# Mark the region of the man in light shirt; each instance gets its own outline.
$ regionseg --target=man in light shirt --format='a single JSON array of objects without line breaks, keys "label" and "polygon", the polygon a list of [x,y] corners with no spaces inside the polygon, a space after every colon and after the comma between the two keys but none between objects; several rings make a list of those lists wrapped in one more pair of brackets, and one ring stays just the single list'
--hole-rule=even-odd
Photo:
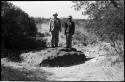
[{"label": "man in light shirt", "polygon": [[57,18],[58,14],[56,13],[54,13],[53,16],[55,18],[51,18],[50,21],[50,31],[52,35],[51,43],[51,47],[54,47],[52,48],[57,47],[58,47],[59,37],[59,30],[61,33],[61,23],[59,18]]}]

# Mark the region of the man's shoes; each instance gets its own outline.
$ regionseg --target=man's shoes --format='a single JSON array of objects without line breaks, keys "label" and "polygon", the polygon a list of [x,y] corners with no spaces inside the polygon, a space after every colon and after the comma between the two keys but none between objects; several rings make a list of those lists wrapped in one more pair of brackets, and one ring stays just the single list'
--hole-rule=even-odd
[{"label": "man's shoes", "polygon": [[65,48],[70,49],[72,47],[67,47]]},{"label": "man's shoes", "polygon": [[55,48],[53,45],[52,48]]},{"label": "man's shoes", "polygon": [[66,47],[66,48],[67,51],[71,51],[71,48],[70,47]]},{"label": "man's shoes", "polygon": [[50,46],[53,48],[58,47],[58,45],[54,46],[55,45]]},{"label": "man's shoes", "polygon": [[57,47],[59,46],[54,46]]}]

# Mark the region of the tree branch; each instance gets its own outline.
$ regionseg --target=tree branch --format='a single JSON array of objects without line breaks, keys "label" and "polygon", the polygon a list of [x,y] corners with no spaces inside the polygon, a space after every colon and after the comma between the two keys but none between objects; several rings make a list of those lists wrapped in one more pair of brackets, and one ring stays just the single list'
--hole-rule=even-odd
[{"label": "tree branch", "polygon": [[114,6],[115,7],[117,8],[117,4],[114,0],[110,0],[111,2]]}]

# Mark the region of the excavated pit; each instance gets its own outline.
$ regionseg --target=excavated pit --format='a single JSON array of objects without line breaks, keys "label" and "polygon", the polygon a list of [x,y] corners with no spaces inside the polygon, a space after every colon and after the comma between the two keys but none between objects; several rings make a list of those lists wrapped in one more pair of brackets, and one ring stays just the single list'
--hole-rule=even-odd
[{"label": "excavated pit", "polygon": [[60,49],[58,53],[54,53],[58,55],[57,56],[51,57],[49,57],[41,62],[40,65],[40,66],[47,67],[45,66],[50,67],[67,67],[80,64],[84,63],[86,63],[84,62],[88,60],[92,58],[86,58],[84,53],[80,51],[78,51],[75,49],[69,49],[71,50],[65,49],[61,49],[61,51]]}]

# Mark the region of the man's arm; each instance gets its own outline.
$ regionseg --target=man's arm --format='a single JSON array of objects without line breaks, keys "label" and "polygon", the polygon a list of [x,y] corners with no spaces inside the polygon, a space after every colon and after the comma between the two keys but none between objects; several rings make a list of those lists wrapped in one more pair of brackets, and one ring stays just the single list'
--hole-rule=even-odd
[{"label": "man's arm", "polygon": [[50,28],[49,32],[51,32],[51,18],[50,20],[49,25]]},{"label": "man's arm", "polygon": [[65,35],[66,33],[67,27],[67,23],[65,23]]},{"label": "man's arm", "polygon": [[73,31],[72,35],[74,35],[75,29],[75,23],[73,21],[73,28],[72,33]]},{"label": "man's arm", "polygon": [[61,23],[60,19],[58,19],[59,21],[59,30],[61,33]]}]

